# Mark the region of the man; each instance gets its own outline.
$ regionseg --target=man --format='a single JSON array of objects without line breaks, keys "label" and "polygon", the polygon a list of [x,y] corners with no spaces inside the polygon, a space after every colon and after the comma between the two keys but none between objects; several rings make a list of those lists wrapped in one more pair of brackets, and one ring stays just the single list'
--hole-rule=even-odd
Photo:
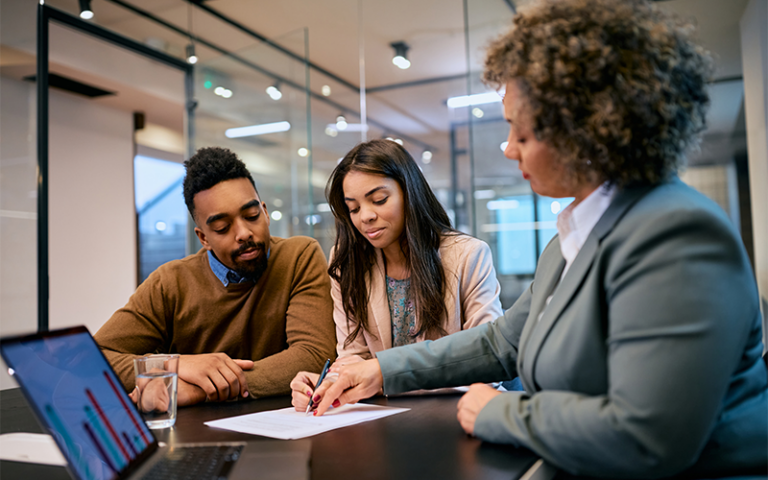
[{"label": "man", "polygon": [[204,248],[197,253],[161,266],[141,284],[126,306],[116,312],[94,336],[128,391],[134,389],[133,358],[152,353],[180,353],[178,403],[181,407],[204,401],[220,401],[245,397],[257,397],[288,393],[290,380],[301,370],[319,371],[326,359],[335,357],[335,338],[327,263],[317,241],[306,237],[276,238],[269,234],[270,216],[245,165],[228,148],[202,148],[185,163],[184,195],[186,204],[196,225],[195,232]]}]

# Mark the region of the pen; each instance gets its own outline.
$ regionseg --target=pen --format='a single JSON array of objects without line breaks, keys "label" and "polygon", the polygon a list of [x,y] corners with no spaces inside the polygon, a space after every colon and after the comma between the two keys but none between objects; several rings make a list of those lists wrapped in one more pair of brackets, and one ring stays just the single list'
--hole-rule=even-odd
[{"label": "pen", "polygon": [[321,372],[320,376],[316,385],[310,397],[309,403],[306,410],[305,415],[309,414],[313,406],[314,392],[319,388],[325,377],[328,371],[330,364],[330,359],[327,359]]}]

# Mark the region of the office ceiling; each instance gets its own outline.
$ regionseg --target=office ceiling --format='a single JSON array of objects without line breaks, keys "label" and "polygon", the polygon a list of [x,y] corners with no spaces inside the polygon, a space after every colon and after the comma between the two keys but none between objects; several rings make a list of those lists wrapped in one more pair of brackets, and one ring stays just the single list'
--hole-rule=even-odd
[{"label": "office ceiling", "polygon": [[[206,6],[239,23],[299,57],[304,57],[307,47],[309,62],[320,68],[310,70],[309,84],[318,99],[312,103],[312,143],[318,168],[327,172],[344,152],[361,138],[360,134],[341,133],[336,137],[325,136],[324,125],[333,123],[341,105],[348,112],[360,112],[361,51],[364,59],[367,118],[374,125],[368,138],[387,135],[401,136],[415,157],[426,147],[435,151],[433,164],[424,166],[426,172],[435,171],[435,183],[447,183],[451,124],[468,120],[468,110],[451,111],[445,104],[447,97],[483,90],[478,80],[483,48],[489,39],[508,28],[515,7],[521,7],[533,0],[468,0],[466,12],[463,0],[268,0],[202,0],[202,8],[184,0],[92,0],[95,23],[181,58],[189,39],[137,13],[144,12],[212,43],[266,68],[270,72],[304,86],[305,80],[303,65],[204,10]],[[712,104],[705,146],[693,158],[694,163],[716,163],[729,160],[736,149],[744,148],[743,115],[739,21],[748,0],[673,0],[658,2],[661,7],[695,20],[701,42],[716,55],[718,69],[712,89]],[[482,159],[487,157],[497,161],[501,153],[498,146],[506,134],[503,122],[474,139],[479,178],[493,181],[494,170],[483,172]],[[235,95],[214,123],[221,127],[247,121],[256,111],[267,116],[278,107],[239,101]],[[237,76],[246,74],[247,68],[198,41],[199,66]],[[160,102],[143,102],[148,120],[178,130],[183,125],[178,115],[168,115],[174,99],[165,97]],[[391,42],[404,41],[409,45],[410,69],[402,70],[393,65]],[[261,73],[242,85],[260,93],[275,79]],[[78,13],[78,0],[46,0],[47,4],[74,14]],[[485,107],[483,121],[500,117],[500,107],[496,104]],[[281,141],[265,138],[251,143],[264,146]],[[472,73],[470,87],[464,75],[469,61]],[[332,87],[330,97],[321,96],[321,88],[325,85]],[[469,25],[469,46],[465,36],[465,14]],[[177,96],[175,101],[181,113],[183,97]],[[91,71],[87,79],[101,87]],[[360,121],[351,113],[349,122]],[[106,86],[116,88],[114,78]]]}]

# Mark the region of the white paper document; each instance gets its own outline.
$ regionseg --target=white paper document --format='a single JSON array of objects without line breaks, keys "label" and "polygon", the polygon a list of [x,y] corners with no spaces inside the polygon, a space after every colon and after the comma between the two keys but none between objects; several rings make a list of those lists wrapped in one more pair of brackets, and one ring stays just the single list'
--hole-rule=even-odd
[{"label": "white paper document", "polygon": [[409,410],[408,408],[398,408],[358,403],[359,404],[346,405],[327,411],[322,417],[306,416],[304,412],[297,412],[293,407],[277,410],[250,414],[205,422],[205,424],[211,427],[287,440],[303,438],[335,429],[360,423],[396,414]]}]

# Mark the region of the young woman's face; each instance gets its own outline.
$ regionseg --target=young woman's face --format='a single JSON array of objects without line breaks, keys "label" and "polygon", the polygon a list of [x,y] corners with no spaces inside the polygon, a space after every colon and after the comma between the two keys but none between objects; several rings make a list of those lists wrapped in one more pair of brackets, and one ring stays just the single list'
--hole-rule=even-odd
[{"label": "young woman's face", "polygon": [[404,196],[401,188],[395,180],[388,177],[353,171],[349,171],[343,181],[343,187],[344,197],[352,222],[359,232],[375,247],[385,250],[392,248],[400,249],[400,240],[404,232],[405,225]]}]

